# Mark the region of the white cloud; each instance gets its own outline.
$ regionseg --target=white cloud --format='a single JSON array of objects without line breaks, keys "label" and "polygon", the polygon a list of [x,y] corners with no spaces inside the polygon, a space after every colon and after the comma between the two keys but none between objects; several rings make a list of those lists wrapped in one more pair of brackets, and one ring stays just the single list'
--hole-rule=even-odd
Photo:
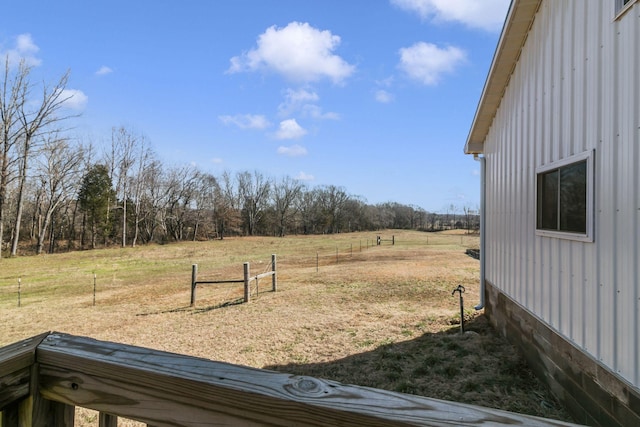
[{"label": "white cloud", "polygon": [[384,103],[389,103],[393,101],[393,95],[385,90],[380,89],[375,92],[375,98],[377,102]]},{"label": "white cloud", "polygon": [[390,87],[393,85],[394,81],[395,80],[393,76],[391,76],[384,79],[376,81],[376,84],[381,87]]},{"label": "white cloud", "polygon": [[307,149],[304,147],[296,144],[291,146],[285,147],[287,146],[282,146],[278,147],[277,152],[279,154],[291,157],[298,157],[307,155]]},{"label": "white cloud", "polygon": [[459,22],[469,27],[482,29],[488,31],[499,31],[502,27],[507,12],[510,4],[510,0],[402,0],[391,0],[391,3],[405,10],[418,14],[421,19],[449,22]]},{"label": "white cloud", "polygon": [[83,93],[82,91],[74,89],[64,89],[61,93],[59,100],[63,100],[62,106],[69,109],[79,111],[84,110],[88,102],[88,96]]},{"label": "white cloud", "polygon": [[213,164],[221,164],[223,163],[223,159],[221,158],[213,158],[209,161]]},{"label": "white cloud", "polygon": [[310,117],[314,119],[323,120],[339,120],[341,116],[337,113],[333,112],[324,112],[320,106],[315,105],[311,104],[306,104],[308,105],[303,106],[301,110],[304,117]]},{"label": "white cloud", "polygon": [[278,107],[278,111],[281,116],[289,116],[295,112],[300,110],[302,107],[308,103],[314,103],[318,101],[319,97],[317,93],[303,89],[295,90],[291,89],[287,89],[284,100]]},{"label": "white cloud", "polygon": [[257,42],[257,47],[241,55],[230,58],[231,65],[227,72],[233,73],[245,71],[270,70],[280,74],[290,80],[297,82],[310,82],[328,78],[335,83],[341,83],[354,72],[356,68],[332,52],[340,45],[341,38],[326,30],[322,31],[312,27],[307,23],[292,22],[283,28],[272,26],[259,36]]},{"label": "white cloud", "polygon": [[315,92],[308,91],[304,89],[294,90],[288,89],[286,95],[286,99],[288,103],[295,104],[299,104],[309,102],[315,102],[319,100],[319,95]]},{"label": "white cloud", "polygon": [[2,56],[2,59],[8,58],[10,66],[14,67],[18,65],[22,59],[26,66],[33,67],[41,65],[42,60],[36,57],[36,55],[40,49],[34,42],[31,34],[26,33],[17,36],[16,39],[15,47],[6,51],[0,52]]},{"label": "white cloud", "polygon": [[39,50],[38,46],[34,43],[31,35],[27,33],[28,34],[22,34],[17,37],[16,44],[16,49],[21,52],[26,53],[37,53]]},{"label": "white cloud", "polygon": [[305,181],[311,181],[315,179],[315,178],[313,175],[305,173],[306,172],[300,171],[298,175],[295,178],[295,179]]},{"label": "white cloud", "polygon": [[464,51],[456,47],[450,46],[444,48],[440,48],[434,44],[423,42],[419,42],[408,48],[401,48],[399,52],[401,59],[399,66],[409,77],[426,85],[434,85],[438,83],[441,76],[443,74],[452,72],[457,66],[465,61],[466,55]]},{"label": "white cloud", "polygon": [[95,75],[100,76],[106,75],[112,73],[113,71],[110,67],[106,66],[101,66],[95,73]]},{"label": "white cloud", "polygon": [[302,137],[307,134],[307,131],[299,125],[295,119],[289,119],[281,122],[278,130],[276,133],[276,139],[297,139]]},{"label": "white cloud", "polygon": [[236,126],[242,129],[256,129],[260,130],[268,128],[272,124],[262,115],[256,115],[247,114],[243,115],[223,115],[218,117],[223,123],[227,125],[231,124]]},{"label": "white cloud", "polygon": [[319,99],[318,93],[304,89],[295,90],[287,89],[284,102],[279,105],[278,110],[280,116],[290,116],[297,112],[301,112],[304,117],[310,117],[316,119],[321,119],[338,120],[340,117],[338,113],[332,112],[324,112],[322,108],[315,103],[320,100]]}]

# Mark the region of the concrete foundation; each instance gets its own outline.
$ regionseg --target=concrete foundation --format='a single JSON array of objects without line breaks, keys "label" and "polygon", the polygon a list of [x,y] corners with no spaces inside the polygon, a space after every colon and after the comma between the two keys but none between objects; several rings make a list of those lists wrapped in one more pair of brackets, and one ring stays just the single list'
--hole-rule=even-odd
[{"label": "concrete foundation", "polygon": [[614,427],[640,426],[640,391],[616,375],[570,342],[504,293],[490,282],[485,282],[485,313],[492,325],[523,352],[531,369],[545,382],[574,418],[575,422],[593,426]]}]

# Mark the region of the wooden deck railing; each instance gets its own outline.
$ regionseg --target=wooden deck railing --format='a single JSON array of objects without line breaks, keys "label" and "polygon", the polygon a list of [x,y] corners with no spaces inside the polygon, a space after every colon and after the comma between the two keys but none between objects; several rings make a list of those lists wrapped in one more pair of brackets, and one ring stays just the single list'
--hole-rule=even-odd
[{"label": "wooden deck railing", "polygon": [[99,411],[99,426],[117,426],[117,416],[132,419],[154,426],[265,426],[309,425],[314,426],[494,426],[515,425],[538,426],[568,426],[572,424],[457,403],[369,388],[239,366],[192,357],[57,333],[47,333],[0,349],[0,426],[74,426],[75,405]]}]

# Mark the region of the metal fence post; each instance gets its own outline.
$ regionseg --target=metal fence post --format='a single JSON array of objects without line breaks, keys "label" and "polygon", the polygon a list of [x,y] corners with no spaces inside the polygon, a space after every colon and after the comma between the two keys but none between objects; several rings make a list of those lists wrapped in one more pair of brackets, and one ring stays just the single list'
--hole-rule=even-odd
[{"label": "metal fence post", "polygon": [[272,254],[272,273],[273,271],[272,278],[272,291],[275,292],[277,291],[277,275],[276,258],[276,254]]}]

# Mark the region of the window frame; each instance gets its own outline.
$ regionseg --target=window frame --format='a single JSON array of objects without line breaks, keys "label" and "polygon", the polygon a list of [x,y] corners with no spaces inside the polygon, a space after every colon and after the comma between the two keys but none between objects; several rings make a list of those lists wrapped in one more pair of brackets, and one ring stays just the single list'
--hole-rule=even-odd
[{"label": "window frame", "polygon": [[628,0],[626,4],[625,5],[625,0],[615,0],[615,14],[614,12],[615,19],[613,20],[617,20],[629,10],[633,4],[637,2],[639,0]]},{"label": "window frame", "polygon": [[[595,189],[594,180],[595,150],[590,150],[585,152],[562,159],[536,168],[535,173],[535,213],[534,217],[535,225],[535,231],[537,236],[549,237],[579,241],[584,242],[594,242],[594,223]],[[538,184],[538,179],[540,175],[555,170],[559,170],[564,167],[586,161],[586,204],[585,233],[581,233],[565,231],[540,229],[538,227],[538,195],[539,191]]]}]

